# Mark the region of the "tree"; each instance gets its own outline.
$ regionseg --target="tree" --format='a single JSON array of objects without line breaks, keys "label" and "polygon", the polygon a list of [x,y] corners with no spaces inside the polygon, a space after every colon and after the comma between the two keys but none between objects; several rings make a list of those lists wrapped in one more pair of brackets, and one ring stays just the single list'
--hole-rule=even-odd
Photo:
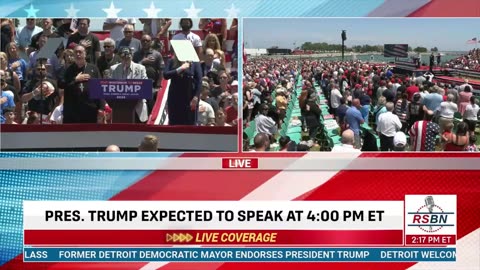
[{"label": "tree", "polygon": [[436,47],[432,48],[429,50],[432,52],[438,52],[438,48]]},{"label": "tree", "polygon": [[416,47],[413,51],[417,53],[424,53],[428,51],[426,47],[422,47],[418,46],[420,47]]},{"label": "tree", "polygon": [[408,46],[408,51],[410,52],[414,51],[413,50],[411,46]]}]

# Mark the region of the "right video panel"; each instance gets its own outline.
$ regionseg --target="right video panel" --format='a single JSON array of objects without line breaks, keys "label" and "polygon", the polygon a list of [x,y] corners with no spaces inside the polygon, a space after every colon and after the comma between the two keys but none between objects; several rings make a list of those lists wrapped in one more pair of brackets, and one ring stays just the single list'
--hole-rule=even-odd
[{"label": "right video panel", "polygon": [[289,18],[245,18],[243,22],[245,55],[243,67],[244,76],[243,103],[243,151],[328,151],[335,152],[386,151],[463,151],[476,152],[480,143],[478,122],[480,89],[480,55],[478,31],[480,24],[480,19],[444,19],[424,18],[420,19],[358,18]]}]

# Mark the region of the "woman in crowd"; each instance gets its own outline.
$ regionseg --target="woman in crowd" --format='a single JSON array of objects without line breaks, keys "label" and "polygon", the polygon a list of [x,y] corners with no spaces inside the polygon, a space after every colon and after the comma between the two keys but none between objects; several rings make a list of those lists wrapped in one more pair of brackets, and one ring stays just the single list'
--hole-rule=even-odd
[{"label": "woman in crowd", "polygon": [[475,98],[475,96],[471,96],[470,99],[470,104],[467,105],[464,112],[463,117],[464,121],[468,124],[469,130],[472,134],[476,131],[475,130],[478,120],[478,116],[480,108],[478,104],[479,103],[478,99]]},{"label": "woman in crowd", "polygon": [[170,81],[167,104],[169,119],[169,125],[195,125],[196,122],[200,91],[202,86],[202,72],[200,64],[196,62],[192,63],[179,61],[175,53],[166,66],[163,74],[165,79]]},{"label": "woman in crowd", "polygon": [[0,52],[0,69],[1,77],[6,80],[5,81],[6,83],[14,88],[17,94],[21,89],[21,84],[18,76],[13,70],[8,67],[8,57],[6,53],[4,52]]},{"label": "woman in crowd", "polygon": [[203,18],[205,19],[200,19],[199,24],[199,30],[200,28],[203,32],[205,36],[211,33],[216,35],[219,41],[221,46],[224,46],[227,38],[228,28],[226,19],[218,18]]},{"label": "woman in crowd", "polygon": [[223,108],[219,108],[216,115],[215,125],[218,126],[232,126],[227,123],[226,122],[226,114],[224,109]]},{"label": "woman in crowd", "polygon": [[17,50],[17,46],[15,42],[11,42],[6,45],[6,49],[8,58],[8,63],[10,70],[14,71],[17,75],[20,82],[22,89],[27,79],[27,62],[19,56],[19,51]]},{"label": "woman in crowd", "polygon": [[224,93],[228,93],[230,92],[230,88],[229,81],[230,77],[228,73],[224,70],[220,70],[218,73],[219,85],[211,90],[210,95],[210,97],[212,97],[218,101],[219,103]]},{"label": "woman in crowd", "polygon": [[445,151],[463,151],[469,144],[469,138],[468,125],[464,122],[460,122],[457,126],[457,128],[456,133],[451,133],[445,145]]},{"label": "woman in crowd", "polygon": [[459,98],[458,111],[463,115],[465,111],[467,105],[470,104],[470,99],[472,95],[472,90],[470,86],[468,85],[464,87],[464,91],[463,91],[459,93]]},{"label": "woman in crowd", "polygon": [[208,34],[205,38],[203,51],[206,52],[206,49],[211,48],[214,52],[214,62],[216,62],[222,66],[223,67],[225,67],[225,53],[223,52],[219,41],[217,35],[210,33],[212,34]]}]

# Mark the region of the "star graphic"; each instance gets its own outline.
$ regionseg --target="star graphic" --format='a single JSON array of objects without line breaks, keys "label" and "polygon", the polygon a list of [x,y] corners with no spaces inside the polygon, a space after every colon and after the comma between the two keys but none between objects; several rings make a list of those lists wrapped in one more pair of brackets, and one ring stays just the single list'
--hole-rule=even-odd
[{"label": "star graphic", "polygon": [[73,4],[72,2],[69,9],[65,9],[65,12],[67,12],[67,17],[73,18],[77,17],[77,13],[79,10],[80,9],[75,9],[74,5]]},{"label": "star graphic", "polygon": [[223,9],[228,13],[227,17],[230,18],[237,18],[238,16],[238,14],[240,10],[234,6],[233,2],[231,6],[229,9]]},{"label": "star graphic", "polygon": [[27,17],[37,17],[36,14],[39,10],[40,9],[35,9],[33,6],[33,4],[30,4],[30,8],[28,9],[24,9],[26,13],[27,11]]},{"label": "star graphic", "polygon": [[187,13],[187,17],[192,18],[198,18],[198,12],[199,14],[202,10],[203,9],[199,9],[195,8],[193,1],[189,9],[185,9],[183,10]]},{"label": "star graphic", "polygon": [[150,18],[155,18],[159,16],[157,14],[162,11],[162,9],[156,8],[153,2],[154,1],[152,1],[149,8],[147,9],[143,9],[143,11],[147,13],[147,17]]},{"label": "star graphic", "polygon": [[107,12],[107,18],[118,18],[118,13],[123,9],[118,9],[114,7],[113,1],[112,1],[109,8],[103,9],[102,9],[106,14]]}]

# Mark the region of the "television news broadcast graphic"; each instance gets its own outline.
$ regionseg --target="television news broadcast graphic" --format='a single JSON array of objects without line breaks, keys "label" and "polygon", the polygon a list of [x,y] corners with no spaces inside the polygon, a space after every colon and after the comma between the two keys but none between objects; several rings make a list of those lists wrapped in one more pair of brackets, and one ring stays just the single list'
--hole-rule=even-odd
[{"label": "television news broadcast graphic", "polygon": [[406,239],[405,242],[407,246],[413,245],[420,246],[437,246],[454,245],[456,241],[456,227],[457,223],[456,216],[456,195],[438,195],[434,196],[412,195],[406,195],[405,200],[405,225],[405,235]]},{"label": "television news broadcast graphic", "polygon": [[[480,192],[478,188],[479,175],[478,170],[471,170],[469,163],[476,161],[478,157],[459,153],[445,153],[435,157],[430,154],[417,154],[405,160],[404,153],[389,154],[367,153],[353,155],[349,163],[357,166],[334,167],[308,171],[297,170],[297,164],[317,156],[310,153],[298,153],[281,158],[272,154],[264,154],[260,159],[259,167],[272,156],[277,158],[279,165],[268,169],[240,170],[222,169],[222,158],[228,157],[247,158],[253,155],[209,154],[207,159],[203,154],[151,153],[118,153],[112,158],[103,153],[0,153],[0,179],[4,179],[0,199],[7,203],[0,205],[2,213],[9,213],[8,218],[1,216],[3,241],[1,269],[26,269],[40,267],[44,269],[81,269],[85,267],[92,269],[168,269],[172,268],[199,269],[203,264],[167,261],[119,262],[50,262],[34,263],[24,262],[25,251],[33,251],[23,242],[23,200],[41,202],[47,200],[83,200],[95,203],[102,201],[154,201],[151,207],[156,207],[158,200],[216,201],[216,205],[223,205],[225,200],[258,202],[269,201],[329,201],[335,208],[335,201],[347,201],[350,208],[355,206],[357,201],[372,201],[376,209],[383,209],[383,201],[400,201],[402,212],[415,211],[425,203],[425,196],[432,196],[436,204],[443,208],[443,203],[437,196],[445,194],[456,194],[458,209],[457,240],[454,246],[414,246],[402,247],[377,245],[367,246],[312,246],[323,252],[330,252],[332,248],[360,248],[364,251],[376,252],[365,248],[421,248],[455,248],[456,261],[448,263],[416,262],[322,262],[321,265],[329,269],[410,269],[474,269],[479,262],[479,215],[480,203],[477,199]],[[319,264],[314,262],[267,262],[249,262],[250,269],[318,269]],[[226,262],[210,262],[204,266],[210,269],[244,269],[246,263]],[[439,164],[449,169],[445,170],[420,169],[404,170],[407,161],[424,166],[429,163],[432,169]],[[421,198],[415,201],[415,209],[404,209],[405,194],[421,194]],[[222,245],[217,248],[277,248],[276,246]],[[168,246],[146,246],[146,248],[167,248],[172,247],[189,248],[194,245],[172,243]],[[321,160],[317,157],[314,163],[327,165],[330,158]],[[210,163],[210,170],[199,170],[199,164]],[[288,245],[289,248],[313,248],[310,246]],[[123,169],[113,166],[129,164],[128,159],[131,165]],[[45,168],[47,164],[51,170],[32,170],[32,168]],[[100,248],[124,248],[124,246],[114,245]],[[133,168],[133,164],[146,165],[144,170],[140,167]],[[155,171],[151,162],[157,157]],[[159,154],[170,160],[158,159]],[[404,223],[403,218],[400,227],[403,231]],[[64,244],[54,247],[65,248]],[[204,249],[207,245],[197,245]],[[335,157],[337,163],[342,159]],[[364,169],[358,168],[363,163]]]},{"label": "television news broadcast graphic", "polygon": [[[269,261],[363,262],[408,261],[455,261],[456,251],[453,240],[448,246],[429,248],[410,248],[404,246],[404,223],[404,201],[207,201],[115,201],[111,202],[57,201],[24,201],[24,262],[46,262],[161,261],[198,262],[229,261],[234,262]],[[456,196],[449,196],[450,211],[456,212]],[[450,237],[456,238],[456,227],[452,224],[452,228]],[[420,196],[406,196],[407,202],[416,198]],[[421,208],[434,206],[430,201]]]}]

